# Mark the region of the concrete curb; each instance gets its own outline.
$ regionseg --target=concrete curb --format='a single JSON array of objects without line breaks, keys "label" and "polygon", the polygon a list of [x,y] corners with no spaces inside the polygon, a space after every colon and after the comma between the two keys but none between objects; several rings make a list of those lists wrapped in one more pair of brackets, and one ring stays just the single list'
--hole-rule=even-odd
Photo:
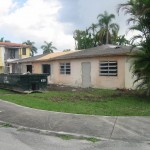
[{"label": "concrete curb", "polygon": [[[101,115],[97,115],[83,114],[78,114],[66,112],[56,111],[47,110],[34,108],[26,106],[20,105],[16,103],[10,102],[9,101],[0,99],[0,101],[5,102],[3,103],[14,105],[21,108],[26,108],[34,110],[37,110],[43,112],[51,112],[57,114],[66,114],[67,116],[67,114],[71,115],[80,116],[89,116],[98,117],[98,116],[104,117],[108,118],[106,117],[119,117],[117,116],[106,116],[102,115],[102,116]],[[125,116],[123,117],[127,117],[129,116]],[[135,117],[137,116],[132,116]]]},{"label": "concrete curb", "polygon": [[90,136],[82,134],[78,134],[66,132],[59,132],[48,130],[43,130],[35,128],[31,128],[23,126],[17,125],[18,124],[13,124],[8,122],[0,121],[0,125],[6,127],[4,126],[9,127],[16,128],[18,132],[19,131],[27,131],[40,134],[45,135],[60,137],[63,136],[69,136],[74,139],[80,139],[78,140],[83,139],[87,140],[86,139],[94,138],[100,141],[107,141],[111,139],[108,139],[94,136]]}]

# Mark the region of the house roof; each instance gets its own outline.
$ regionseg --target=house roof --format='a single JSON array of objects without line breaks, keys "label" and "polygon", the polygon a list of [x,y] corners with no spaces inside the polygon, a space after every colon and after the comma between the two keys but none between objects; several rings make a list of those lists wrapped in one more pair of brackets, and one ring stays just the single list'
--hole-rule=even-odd
[{"label": "house roof", "polygon": [[13,63],[20,63],[27,62],[42,61],[48,61],[50,59],[54,59],[56,57],[64,55],[68,53],[72,53],[72,51],[68,51],[70,52],[62,52],[48,53],[43,54],[35,56],[22,59],[20,59],[10,62]]},{"label": "house roof", "polygon": [[114,56],[129,55],[131,51],[131,46],[122,46],[106,45],[102,45],[102,46],[86,49],[73,51],[65,52],[58,52],[45,54],[39,55],[32,57],[22,59],[14,61],[11,63],[15,63],[32,62],[44,61],[61,60],[70,59],[87,58],[103,56]]},{"label": "house roof", "polygon": [[0,46],[9,47],[7,48],[16,47],[18,48],[23,47],[32,47],[30,46],[25,44],[21,44],[8,42],[0,42]]},{"label": "house roof", "polygon": [[71,59],[84,58],[88,58],[102,56],[112,56],[116,55],[114,56],[123,55],[129,55],[131,51],[131,46],[120,46],[106,45],[102,45],[102,46],[86,49],[82,50],[78,50],[72,53],[70,53],[60,56],[53,58],[56,60]]},{"label": "house roof", "polygon": [[70,51],[66,52],[62,52],[48,53],[48,54],[41,57],[35,60],[39,61],[43,61],[45,60],[54,59],[56,57],[57,57],[69,54],[75,52],[73,51]]}]

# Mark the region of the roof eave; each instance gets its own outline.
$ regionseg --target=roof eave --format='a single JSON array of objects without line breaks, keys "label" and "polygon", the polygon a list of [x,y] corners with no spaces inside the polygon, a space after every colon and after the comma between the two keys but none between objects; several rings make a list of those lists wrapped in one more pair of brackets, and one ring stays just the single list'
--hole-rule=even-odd
[{"label": "roof eave", "polygon": [[115,56],[129,56],[129,54],[125,53],[127,54],[123,53],[121,54],[103,54],[99,55],[85,56],[72,57],[64,58],[57,58],[49,59],[49,61],[56,60],[62,60],[75,59],[85,58],[86,59],[87,58],[100,57]]},{"label": "roof eave", "polygon": [[89,56],[91,55],[87,56],[83,56],[85,55],[76,57],[61,58],[54,58],[42,60],[33,60],[18,62],[20,61],[10,62],[13,63],[21,63],[19,64],[23,63],[27,63],[40,62],[46,62],[59,60],[63,60],[76,59],[80,59],[84,58],[84,59],[88,58],[99,57],[103,57],[118,56],[130,56],[130,54],[128,53],[122,53],[118,54],[107,54],[95,55]]}]

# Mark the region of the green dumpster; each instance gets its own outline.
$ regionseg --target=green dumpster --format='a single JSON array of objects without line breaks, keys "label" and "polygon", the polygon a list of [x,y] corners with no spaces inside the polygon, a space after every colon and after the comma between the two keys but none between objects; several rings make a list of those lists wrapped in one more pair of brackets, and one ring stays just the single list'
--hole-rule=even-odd
[{"label": "green dumpster", "polygon": [[43,91],[47,89],[47,76],[49,75],[45,74],[0,74],[0,88],[10,89],[11,90],[23,92],[28,93],[36,91]]}]

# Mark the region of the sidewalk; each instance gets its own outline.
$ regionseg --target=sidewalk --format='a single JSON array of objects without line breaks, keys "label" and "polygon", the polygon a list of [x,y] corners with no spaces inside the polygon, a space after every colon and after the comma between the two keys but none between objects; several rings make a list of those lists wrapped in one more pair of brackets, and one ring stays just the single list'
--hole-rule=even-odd
[{"label": "sidewalk", "polygon": [[137,141],[150,141],[150,117],[117,117],[103,116],[85,115],[71,114],[55,112],[39,110],[34,109],[20,106],[15,104],[3,101],[0,100],[0,121],[3,121],[23,126],[31,128],[35,128],[44,130],[48,130],[58,132],[65,132],[70,133],[81,134],[90,136],[94,136],[102,138],[110,139]]}]

